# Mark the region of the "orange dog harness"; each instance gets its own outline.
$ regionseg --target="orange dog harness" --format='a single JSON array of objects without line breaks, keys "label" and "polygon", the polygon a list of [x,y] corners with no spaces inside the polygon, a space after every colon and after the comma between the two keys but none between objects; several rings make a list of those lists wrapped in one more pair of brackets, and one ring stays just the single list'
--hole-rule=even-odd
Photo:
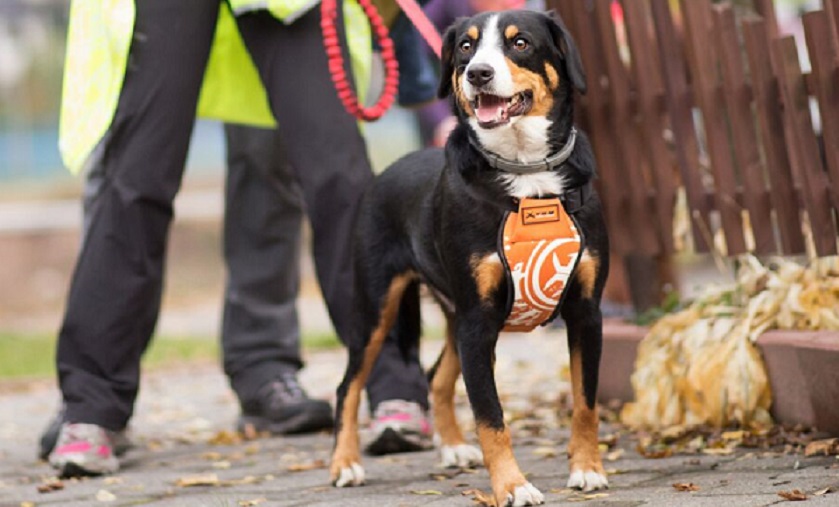
[{"label": "orange dog harness", "polygon": [[509,311],[503,331],[529,331],[552,320],[560,307],[565,289],[577,265],[583,249],[583,239],[575,223],[558,198],[545,199],[521,199],[518,212],[509,212],[503,222],[500,243],[501,258],[506,270],[508,282],[513,288]]}]

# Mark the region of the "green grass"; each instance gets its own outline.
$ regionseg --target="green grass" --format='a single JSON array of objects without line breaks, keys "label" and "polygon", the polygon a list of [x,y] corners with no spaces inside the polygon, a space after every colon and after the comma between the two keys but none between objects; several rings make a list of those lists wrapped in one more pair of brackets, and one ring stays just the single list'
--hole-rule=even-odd
[{"label": "green grass", "polygon": [[[51,335],[8,333],[0,331],[0,379],[51,377],[55,375],[55,337]],[[154,338],[143,359],[143,365],[147,368],[163,367],[188,361],[198,361],[217,360],[219,356],[219,343],[217,339],[206,337],[183,337],[159,336]],[[333,333],[313,333],[303,335],[303,345],[306,350],[320,350],[339,347],[340,343]]]}]

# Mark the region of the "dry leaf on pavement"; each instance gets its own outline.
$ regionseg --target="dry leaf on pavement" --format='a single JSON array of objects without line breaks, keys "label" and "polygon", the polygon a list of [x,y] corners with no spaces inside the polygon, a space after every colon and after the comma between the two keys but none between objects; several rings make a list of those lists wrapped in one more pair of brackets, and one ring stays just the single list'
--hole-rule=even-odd
[{"label": "dry leaf on pavement", "polygon": [[297,472],[313,470],[326,468],[326,463],[323,459],[319,459],[305,463],[296,463],[288,466],[287,469],[290,472]]},{"label": "dry leaf on pavement", "polygon": [[672,485],[675,490],[682,492],[689,492],[701,490],[699,486],[693,483],[674,483]]},{"label": "dry leaf on pavement", "polygon": [[40,493],[48,493],[64,489],[64,485],[63,482],[56,480],[51,480],[42,484],[37,487],[37,491]]},{"label": "dry leaf on pavement", "polygon": [[268,500],[264,496],[259,498],[248,500],[242,500],[238,501],[238,505],[241,507],[252,507],[260,504]]},{"label": "dry leaf on pavement", "polygon": [[808,499],[807,495],[799,489],[794,489],[790,491],[782,491],[778,492],[778,495],[785,499],[789,501],[803,501]]},{"label": "dry leaf on pavement", "polygon": [[102,489],[97,492],[96,497],[97,501],[102,502],[109,502],[113,501],[117,499],[116,495],[106,490]]},{"label": "dry leaf on pavement", "polygon": [[804,453],[806,457],[817,455],[839,455],[839,437],[810,442],[806,447]]},{"label": "dry leaf on pavement", "polygon": [[208,486],[215,486],[220,484],[217,474],[211,473],[209,474],[205,474],[181,477],[176,481],[175,485],[179,487]]},{"label": "dry leaf on pavement", "polygon": [[482,491],[478,489],[470,489],[462,492],[461,494],[464,496],[471,496],[473,501],[478,505],[489,507],[496,507],[496,503],[493,496]]},{"label": "dry leaf on pavement", "polygon": [[442,495],[442,492],[437,490],[411,490],[410,493],[417,495]]}]

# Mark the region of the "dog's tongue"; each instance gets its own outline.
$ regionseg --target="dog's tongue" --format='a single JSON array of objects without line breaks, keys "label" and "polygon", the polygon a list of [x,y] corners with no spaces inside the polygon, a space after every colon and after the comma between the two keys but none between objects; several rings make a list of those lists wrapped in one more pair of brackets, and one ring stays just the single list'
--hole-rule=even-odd
[{"label": "dog's tongue", "polygon": [[476,113],[478,120],[483,123],[501,120],[506,112],[506,107],[507,103],[505,99],[494,95],[481,95]]}]

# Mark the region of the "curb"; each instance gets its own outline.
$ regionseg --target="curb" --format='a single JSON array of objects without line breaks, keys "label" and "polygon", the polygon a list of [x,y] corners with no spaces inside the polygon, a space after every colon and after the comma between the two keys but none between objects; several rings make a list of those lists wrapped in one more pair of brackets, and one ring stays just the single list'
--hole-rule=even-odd
[{"label": "curb", "polygon": [[[773,395],[771,414],[777,423],[814,427],[821,431],[839,436],[839,347],[839,332],[827,331],[803,331],[773,330],[765,333],[758,338],[757,345],[764,359]],[[633,370],[638,346],[649,328],[634,325],[617,319],[605,319],[603,329],[604,342],[600,371],[598,394],[601,403],[616,399],[625,402],[634,399],[630,379]]]}]

